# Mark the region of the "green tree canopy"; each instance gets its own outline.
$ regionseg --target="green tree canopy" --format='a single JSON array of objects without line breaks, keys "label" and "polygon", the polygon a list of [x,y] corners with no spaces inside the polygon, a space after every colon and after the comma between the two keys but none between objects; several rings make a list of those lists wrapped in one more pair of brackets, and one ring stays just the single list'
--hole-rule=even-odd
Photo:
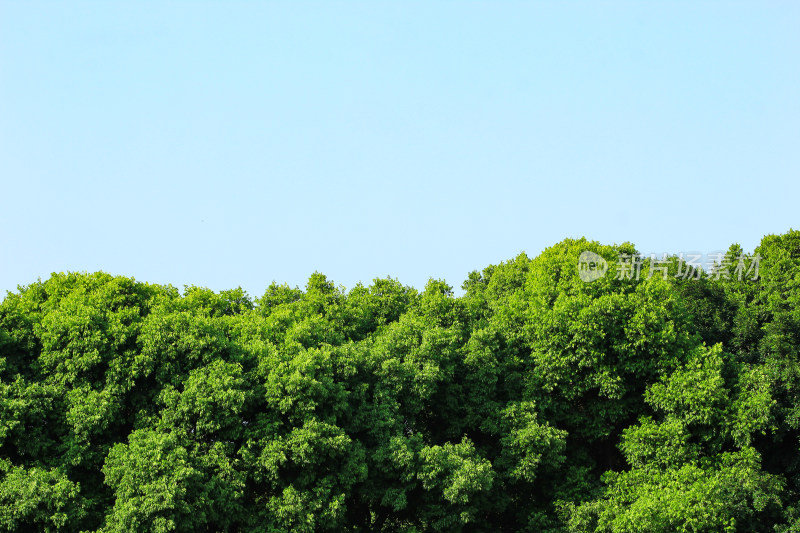
[{"label": "green tree canopy", "polygon": [[[687,277],[679,257],[658,266],[643,260],[638,276],[626,275],[621,258],[638,254],[631,243],[612,246],[568,238],[531,259],[525,254],[469,274],[460,297],[444,280],[430,280],[420,292],[388,277],[346,290],[315,272],[303,289],[272,283],[258,299],[239,289],[217,292],[200,287],[173,288],[102,273],[59,273],[8,293],[0,305],[0,531],[353,531],[709,532],[724,531],[799,531],[800,523],[800,231],[765,237],[750,255],[734,244],[714,270]],[[609,265],[606,274],[588,283],[579,276],[578,262],[584,251],[602,257]]]}]

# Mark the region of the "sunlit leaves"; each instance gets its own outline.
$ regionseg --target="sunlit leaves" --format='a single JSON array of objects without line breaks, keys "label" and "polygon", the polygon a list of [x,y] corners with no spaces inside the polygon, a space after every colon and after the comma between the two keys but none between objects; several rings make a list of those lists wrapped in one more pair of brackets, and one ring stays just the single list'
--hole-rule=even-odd
[{"label": "sunlit leaves", "polygon": [[[562,241],[531,260],[526,254],[470,274],[461,297],[443,280],[430,280],[421,293],[388,277],[346,290],[315,272],[303,289],[274,283],[255,301],[240,289],[218,292],[194,286],[179,290],[106,274],[56,274],[7,296],[0,306],[0,529],[27,531],[649,531],[792,531],[800,521],[800,364],[797,357],[800,340],[800,232],[764,238],[760,247],[763,283],[740,280],[689,280],[649,275],[645,264],[639,278],[617,276],[617,257],[637,251],[629,243],[607,247],[584,239]],[[609,273],[587,284],[578,277],[577,260],[587,250],[606,259]]]},{"label": "sunlit leaves", "polygon": [[61,469],[48,469],[37,467],[27,468],[10,466],[6,461],[0,461],[0,474],[3,478],[0,482],[0,529],[7,531],[58,531],[70,529],[70,521],[76,522],[83,517],[79,495],[79,485],[69,480]]}]

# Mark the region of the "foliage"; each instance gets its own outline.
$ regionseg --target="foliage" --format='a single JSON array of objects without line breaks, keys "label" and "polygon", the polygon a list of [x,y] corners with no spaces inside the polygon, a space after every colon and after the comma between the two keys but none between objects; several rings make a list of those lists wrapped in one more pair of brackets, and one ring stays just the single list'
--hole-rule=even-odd
[{"label": "foliage", "polygon": [[[644,264],[639,278],[619,275],[617,257],[637,254],[631,243],[608,247],[588,240],[564,240],[532,259],[525,255],[469,274],[459,298],[443,280],[431,280],[420,292],[387,277],[346,291],[316,272],[303,290],[274,283],[256,300],[239,289],[216,293],[202,287],[173,288],[102,273],[59,273],[8,294],[0,305],[0,531],[577,531],[798,531],[800,521],[800,231],[765,237],[747,261],[760,256],[760,280],[735,275],[740,246],[733,245],[713,276],[679,277],[680,261],[670,258],[666,277]],[[587,250],[608,261],[609,274],[587,284],[578,277],[578,257]]]}]

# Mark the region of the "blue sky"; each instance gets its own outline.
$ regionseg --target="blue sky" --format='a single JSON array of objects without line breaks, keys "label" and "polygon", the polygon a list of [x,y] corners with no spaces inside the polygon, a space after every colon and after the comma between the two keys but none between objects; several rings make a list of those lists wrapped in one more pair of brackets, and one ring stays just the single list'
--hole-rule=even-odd
[{"label": "blue sky", "polygon": [[421,289],[430,276],[459,287],[469,272],[526,253],[531,257],[566,237],[586,237],[607,244],[631,241],[643,252],[717,251],[735,242],[752,251],[763,235],[800,227],[800,5],[796,2],[199,2],[53,2],[0,0],[0,295],[58,271],[105,271],[155,283],[204,286],[217,290],[240,286],[256,297],[274,280],[303,287],[314,270],[347,287],[389,275]]}]

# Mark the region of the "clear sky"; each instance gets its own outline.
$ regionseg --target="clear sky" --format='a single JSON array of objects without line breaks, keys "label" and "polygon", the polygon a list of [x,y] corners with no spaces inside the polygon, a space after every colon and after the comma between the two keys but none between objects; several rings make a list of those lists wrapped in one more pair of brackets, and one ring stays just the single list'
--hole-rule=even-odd
[{"label": "clear sky", "polygon": [[566,237],[586,237],[607,244],[631,241],[643,252],[716,251],[736,242],[751,251],[764,235],[800,228],[800,2],[477,2],[57,1],[0,0],[0,295],[60,270],[105,271],[151,282],[225,289],[239,286],[258,297],[273,280],[303,287],[314,270],[347,287],[388,275],[421,289],[430,276],[459,287],[469,272],[526,253],[532,257]]}]

